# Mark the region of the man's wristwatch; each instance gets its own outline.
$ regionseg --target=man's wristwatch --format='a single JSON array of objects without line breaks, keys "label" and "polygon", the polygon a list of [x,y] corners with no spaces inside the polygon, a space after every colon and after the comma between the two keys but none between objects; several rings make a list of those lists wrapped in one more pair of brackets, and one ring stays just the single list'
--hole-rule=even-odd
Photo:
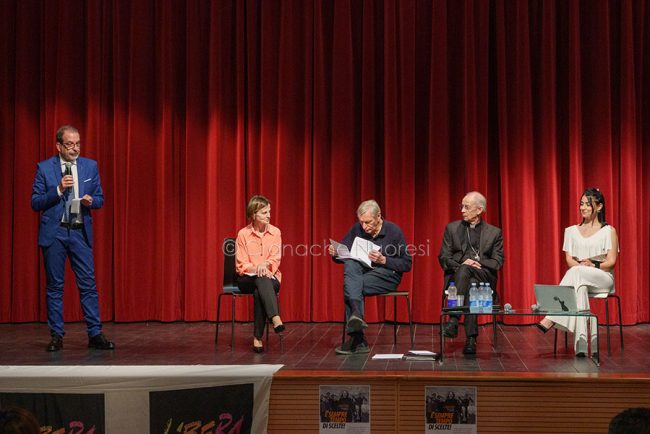
[{"label": "man's wristwatch", "polygon": [[600,268],[600,262],[594,262],[594,264],[595,268],[601,269]]}]

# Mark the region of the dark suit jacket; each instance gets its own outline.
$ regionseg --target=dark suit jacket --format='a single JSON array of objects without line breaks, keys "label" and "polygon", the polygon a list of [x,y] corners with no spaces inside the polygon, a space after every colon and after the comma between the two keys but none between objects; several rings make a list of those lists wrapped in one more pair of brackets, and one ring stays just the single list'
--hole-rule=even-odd
[{"label": "dark suit jacket", "polygon": [[[39,246],[46,247],[53,243],[64,212],[64,199],[58,195],[57,187],[61,180],[62,176],[60,157],[57,155],[38,163],[31,198],[31,206],[33,210],[41,212],[38,242]],[[82,198],[86,193],[93,198],[91,208],[96,209],[103,207],[104,198],[98,168],[96,161],[79,156],[77,160],[77,170],[79,190],[78,198]],[[87,242],[92,246],[92,221],[90,209],[82,205],[81,210]]]},{"label": "dark suit jacket", "polygon": [[[438,259],[444,271],[446,276],[454,273],[462,263],[465,256],[471,250],[467,236],[466,225],[461,219],[450,223],[446,226]],[[502,230],[483,221],[480,236],[479,252],[480,258],[479,262],[483,268],[488,270],[496,276],[496,272],[502,267],[504,259],[503,249]]]}]

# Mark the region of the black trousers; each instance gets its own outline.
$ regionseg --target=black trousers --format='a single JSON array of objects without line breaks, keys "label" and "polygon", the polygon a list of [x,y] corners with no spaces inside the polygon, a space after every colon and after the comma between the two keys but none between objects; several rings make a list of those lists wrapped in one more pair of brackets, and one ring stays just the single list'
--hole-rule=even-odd
[{"label": "black trousers", "polygon": [[[464,305],[469,306],[469,290],[472,282],[489,282],[493,293],[493,301],[497,295],[494,287],[496,282],[496,277],[492,271],[483,268],[479,269],[468,265],[461,265],[456,271],[450,281],[454,281],[459,295],[464,295]],[[478,335],[477,315],[466,315],[464,322],[465,333],[467,337]],[[452,316],[451,321],[458,321],[458,316]]]},{"label": "black trousers", "polygon": [[254,336],[258,339],[262,339],[267,319],[269,319],[279,314],[277,305],[276,294],[279,292],[280,284],[277,279],[273,278],[243,275],[238,277],[237,284],[241,292],[247,294],[253,294],[254,298]]}]

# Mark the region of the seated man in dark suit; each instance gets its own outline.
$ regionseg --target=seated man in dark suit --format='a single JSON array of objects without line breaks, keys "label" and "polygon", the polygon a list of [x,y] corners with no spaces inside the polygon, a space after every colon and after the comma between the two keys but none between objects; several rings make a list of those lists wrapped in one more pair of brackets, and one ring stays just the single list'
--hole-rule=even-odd
[{"label": "seated man in dark suit", "polygon": [[[486,199],[481,193],[473,191],[465,195],[460,208],[463,219],[449,223],[446,227],[439,255],[439,261],[445,273],[445,288],[449,281],[454,281],[458,290],[458,294],[464,296],[464,304],[469,305],[469,289],[472,282],[489,282],[493,289],[496,283],[497,271],[502,267],[504,259],[502,233],[500,229],[481,220],[486,208]],[[463,350],[463,354],[476,354],[476,339],[478,335],[477,319],[476,315],[466,315],[465,320],[466,343]],[[443,334],[448,337],[457,337],[459,316],[451,316],[450,320],[443,326]]]}]

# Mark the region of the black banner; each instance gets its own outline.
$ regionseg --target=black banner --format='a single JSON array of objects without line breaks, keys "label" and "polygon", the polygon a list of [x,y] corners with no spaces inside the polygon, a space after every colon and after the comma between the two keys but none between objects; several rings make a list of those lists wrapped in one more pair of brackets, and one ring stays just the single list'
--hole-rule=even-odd
[{"label": "black banner", "polygon": [[250,433],[252,426],[254,384],[237,385],[155,392],[150,392],[150,434],[170,434],[174,433],[193,434],[211,433],[218,434],[229,434]]},{"label": "black banner", "polygon": [[37,418],[41,426],[41,434],[103,434],[105,430],[104,394],[71,394],[31,393],[0,393],[0,407],[13,406],[21,407],[31,411]]}]

